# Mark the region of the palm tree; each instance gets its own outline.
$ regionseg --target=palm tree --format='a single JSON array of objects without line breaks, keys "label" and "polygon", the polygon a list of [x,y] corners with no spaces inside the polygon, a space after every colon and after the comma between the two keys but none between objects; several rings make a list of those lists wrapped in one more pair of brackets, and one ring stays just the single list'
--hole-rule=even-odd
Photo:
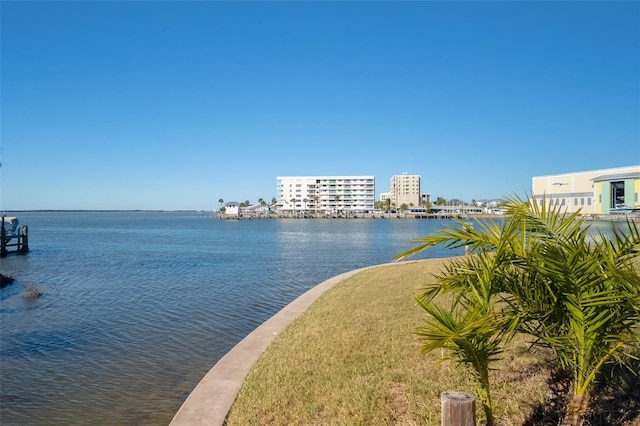
[{"label": "palm tree", "polygon": [[221,197],[218,201],[220,204],[221,208],[222,208],[224,201]]},{"label": "palm tree", "polygon": [[266,217],[266,212],[264,210],[266,209],[264,209],[267,204],[263,198],[259,198],[258,201],[258,202],[262,208],[262,215],[265,215]]},{"label": "palm tree", "polygon": [[[490,364],[498,359],[510,337],[508,319],[501,316],[496,307],[502,300],[502,278],[501,269],[507,262],[511,240],[508,236],[512,235],[518,229],[513,224],[509,227],[501,230],[498,224],[488,223],[480,229],[483,233],[463,222],[457,221],[459,226],[452,226],[439,230],[435,234],[417,239],[421,245],[399,255],[394,259],[399,260],[434,246],[442,244],[450,248],[462,248],[469,244],[474,238],[478,240],[476,255],[454,258],[437,278],[436,283],[424,289],[424,293],[418,297],[418,303],[427,313],[426,323],[416,331],[424,343],[421,351],[428,352],[437,349],[448,349],[452,355],[446,356],[442,359],[453,358],[470,369],[477,384],[475,391],[483,408],[488,426],[495,425],[489,378]],[[449,310],[441,308],[433,298],[442,293],[453,293],[453,304]]]},{"label": "palm tree", "polygon": [[529,287],[512,281],[507,289],[514,298],[511,309],[522,309],[526,314],[519,318],[519,329],[535,337],[540,345],[548,347],[555,353],[559,368],[572,373],[572,393],[562,425],[580,425],[589,408],[590,392],[603,366],[612,362],[624,363],[632,355],[630,349],[640,341],[638,325],[640,321],[640,279],[630,260],[640,252],[640,233],[635,222],[628,221],[624,230],[613,226],[609,236],[598,230],[597,238],[590,237],[589,228],[578,215],[563,216],[558,207],[547,209],[544,202],[542,209],[535,203],[508,208],[523,217],[531,224],[531,229],[536,232],[538,240],[521,268],[530,283],[534,278],[536,285]]},{"label": "palm tree", "polygon": [[[457,294],[452,308],[448,310],[433,302],[433,294],[426,293],[418,299],[418,303],[427,313],[426,323],[415,332],[423,339],[422,351],[426,353],[438,349],[448,349],[452,356],[443,355],[442,359],[454,358],[469,369],[476,381],[476,393],[484,411],[488,426],[495,426],[493,403],[491,396],[489,375],[491,363],[499,359],[504,347],[510,336],[507,332],[508,328],[495,303],[499,293],[495,292],[496,281],[492,273],[494,257],[486,254],[473,257],[467,257],[465,261],[450,265],[448,274],[459,272],[457,268],[465,267],[476,272],[454,276],[459,282],[450,282],[449,285],[464,285],[467,291]],[[446,277],[440,277],[441,284],[447,286]]]},{"label": "palm tree", "polygon": [[[578,425],[588,410],[592,386],[603,366],[611,362],[626,362],[640,341],[638,326],[640,319],[640,279],[631,262],[640,253],[640,233],[636,224],[628,221],[623,229],[613,228],[610,236],[598,231],[595,238],[579,213],[564,215],[560,208],[511,197],[506,204],[508,219],[501,222],[479,221],[477,228],[460,221],[429,236],[416,239],[418,246],[396,257],[400,259],[437,245],[453,248],[468,247],[472,255],[454,259],[435,285],[427,288],[418,300],[428,315],[427,325],[417,332],[425,339],[424,351],[439,348],[450,349],[459,360],[475,369],[480,389],[488,388],[481,398],[489,422],[491,405],[488,381],[484,383],[484,368],[500,354],[509,338],[518,332],[532,335],[535,344],[549,347],[555,355],[558,369],[569,371],[573,377],[571,398],[562,425]],[[438,311],[432,304],[434,296],[444,292],[453,293],[455,302],[450,312]],[[475,362],[477,357],[488,362]],[[498,313],[496,303],[502,308]]]}]

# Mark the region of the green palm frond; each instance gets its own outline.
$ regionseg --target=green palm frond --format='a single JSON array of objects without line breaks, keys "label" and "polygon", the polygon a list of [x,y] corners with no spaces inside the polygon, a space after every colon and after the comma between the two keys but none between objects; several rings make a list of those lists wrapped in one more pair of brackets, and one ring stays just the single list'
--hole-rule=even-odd
[{"label": "green palm frond", "polygon": [[418,302],[427,313],[427,318],[423,326],[419,328],[416,332],[423,340],[422,352],[428,352],[438,349],[446,349],[450,353],[441,357],[440,361],[452,359],[468,367],[470,372],[474,374],[477,384],[476,393],[484,409],[488,424],[493,425],[494,420],[489,378],[490,364],[498,360],[503,352],[505,334],[502,326],[498,323],[502,320],[500,316],[482,306],[476,306],[472,304],[459,304],[451,310],[447,310],[429,302],[418,299]]},{"label": "green palm frond", "polygon": [[[499,357],[510,338],[517,333],[528,333],[533,339],[533,344],[550,347],[555,354],[559,367],[573,371],[575,395],[582,396],[588,392],[603,366],[610,361],[624,362],[640,344],[640,278],[632,262],[640,253],[640,232],[636,223],[619,224],[608,231],[590,232],[590,225],[577,213],[566,215],[560,206],[547,205],[545,199],[540,203],[514,196],[507,200],[505,220],[477,222],[472,226],[460,220],[432,235],[412,240],[418,246],[397,256],[396,261],[435,246],[454,248],[467,247],[469,255],[453,259],[437,277],[437,282],[428,286],[417,300],[427,313],[425,323],[417,332],[424,342],[423,351],[445,348],[450,352],[447,358],[453,358],[473,369],[483,396],[483,403],[488,419],[492,417],[488,377],[489,365]],[[447,309],[435,305],[435,296],[442,293],[452,294],[452,305]]]},{"label": "green palm frond", "polygon": [[401,260],[414,255],[428,249],[439,245],[451,249],[455,249],[467,247],[473,252],[478,250],[493,251],[500,240],[502,233],[501,225],[498,221],[486,220],[482,220],[474,221],[473,227],[468,223],[458,219],[453,219],[455,225],[447,225],[441,229],[435,231],[433,234],[411,240],[410,243],[418,244],[417,246],[394,257],[395,261]]}]

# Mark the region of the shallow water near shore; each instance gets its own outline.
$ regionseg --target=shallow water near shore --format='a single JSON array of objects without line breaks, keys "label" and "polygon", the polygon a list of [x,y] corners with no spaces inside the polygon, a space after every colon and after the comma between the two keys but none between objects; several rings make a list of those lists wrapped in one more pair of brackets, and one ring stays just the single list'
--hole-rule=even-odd
[{"label": "shallow water near shore", "polygon": [[[253,220],[228,221],[199,217],[193,212],[28,212],[15,214],[29,229],[31,252],[25,256],[14,255],[1,259],[1,272],[16,277],[16,282],[0,291],[0,368],[1,375],[0,402],[2,425],[98,424],[121,425],[167,425],[185,398],[211,367],[243,337],[305,291],[328,278],[352,269],[390,262],[394,256],[414,246],[408,241],[427,234],[450,221],[381,219]],[[454,256],[462,251],[432,249],[414,258]],[[26,299],[22,285],[35,285],[44,293],[39,299]]]}]

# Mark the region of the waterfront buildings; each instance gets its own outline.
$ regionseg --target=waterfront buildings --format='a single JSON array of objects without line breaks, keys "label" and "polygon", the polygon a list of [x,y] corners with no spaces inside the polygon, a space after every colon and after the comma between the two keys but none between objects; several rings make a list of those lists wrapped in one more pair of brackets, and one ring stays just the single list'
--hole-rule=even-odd
[{"label": "waterfront buildings", "polygon": [[408,207],[411,206],[419,206],[421,201],[420,184],[420,175],[411,175],[405,172],[401,175],[395,175],[390,178],[390,189],[389,193],[392,205],[398,208],[404,204]]},{"label": "waterfront buildings", "polygon": [[286,176],[277,178],[277,198],[279,210],[285,212],[319,214],[361,212],[374,210],[375,197],[375,176]]},{"label": "waterfront buildings", "polygon": [[[297,217],[306,216],[318,217],[331,215],[335,217],[354,216],[375,210],[375,176],[277,176],[277,198],[269,205],[263,203],[259,206],[244,208],[236,214],[237,203],[228,203],[226,215],[252,213],[256,216],[274,213]],[[540,206],[546,197],[547,204],[561,207],[567,213],[578,212],[587,215],[604,215],[630,212],[636,215],[640,214],[640,165],[532,177],[532,197]],[[421,176],[405,173],[391,177],[389,192],[381,193],[378,209],[414,213],[450,211],[460,213],[500,213],[495,204],[485,203],[464,207],[466,203],[458,202],[439,207],[430,203],[430,194],[421,194]]]},{"label": "waterfront buildings", "polygon": [[540,205],[545,197],[548,204],[563,206],[568,214],[580,210],[582,214],[609,214],[613,212],[635,209],[640,209],[640,203],[638,198],[640,191],[640,165],[569,173],[532,177],[532,196]]},{"label": "waterfront buildings", "polygon": [[225,205],[225,214],[229,216],[237,216],[239,215],[240,207],[240,203],[233,201],[231,202],[227,202]]}]

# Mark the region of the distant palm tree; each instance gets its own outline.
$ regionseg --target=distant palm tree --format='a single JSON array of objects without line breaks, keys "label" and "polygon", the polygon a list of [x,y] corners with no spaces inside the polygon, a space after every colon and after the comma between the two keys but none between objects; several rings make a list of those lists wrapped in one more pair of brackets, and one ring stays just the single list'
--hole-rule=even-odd
[{"label": "distant palm tree", "polygon": [[265,206],[266,208],[267,204],[263,198],[259,198],[258,201],[258,202],[262,208],[262,213],[260,214],[266,215]]},{"label": "distant palm tree", "polygon": [[220,204],[221,208],[222,208],[224,201],[221,197],[218,201]]},{"label": "distant palm tree", "polygon": [[428,212],[431,210],[431,204],[433,204],[429,201],[425,200],[423,201],[421,201],[420,205],[424,207]]},{"label": "distant palm tree", "polygon": [[295,217],[296,211],[296,202],[299,201],[295,198],[293,198],[289,201],[291,202],[293,206],[293,211]]}]

